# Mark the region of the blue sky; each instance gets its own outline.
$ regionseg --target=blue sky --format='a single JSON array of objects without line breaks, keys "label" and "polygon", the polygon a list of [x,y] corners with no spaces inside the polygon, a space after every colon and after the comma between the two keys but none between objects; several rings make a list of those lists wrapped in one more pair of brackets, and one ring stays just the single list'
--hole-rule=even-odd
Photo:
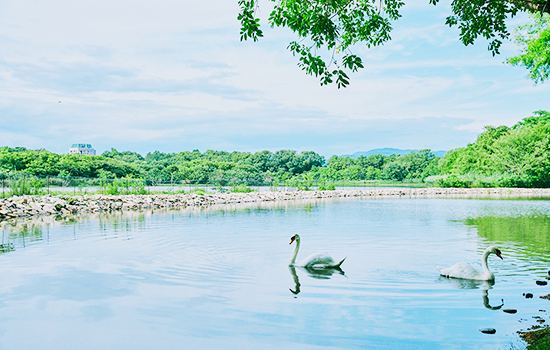
[{"label": "blue sky", "polygon": [[[271,29],[263,21],[265,37],[256,43],[239,41],[238,5],[236,0],[189,1],[185,0],[99,0],[91,1],[47,0],[26,1],[2,0],[0,6],[0,146],[40,148],[65,154],[72,143],[90,143],[100,152],[113,148],[145,153],[152,151],[174,152],[197,149],[202,150],[250,151],[292,149],[300,151],[312,150],[327,156],[381,148],[450,150],[474,141],[485,125],[512,125],[537,110],[550,110],[550,84],[535,85],[527,79],[525,69],[502,64],[504,60],[518,52],[514,44],[505,42],[500,56],[493,57],[482,40],[466,48],[458,41],[458,29],[444,26],[445,18],[449,13],[449,4],[444,2],[435,7],[421,0],[408,1],[403,9],[403,18],[394,24],[393,40],[382,47],[370,49],[358,44],[352,51],[364,58],[365,69],[352,75],[350,87],[339,90],[332,86],[321,87],[317,78],[305,75],[296,64],[297,60],[285,48],[296,37],[287,29]],[[262,19],[269,15],[269,3],[261,3]],[[525,16],[509,21],[512,26],[523,23]]]}]

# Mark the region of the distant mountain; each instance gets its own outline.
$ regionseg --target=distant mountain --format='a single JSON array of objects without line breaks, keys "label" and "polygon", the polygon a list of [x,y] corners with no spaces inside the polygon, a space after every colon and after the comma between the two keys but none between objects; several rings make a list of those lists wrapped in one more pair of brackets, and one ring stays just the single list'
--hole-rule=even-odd
[{"label": "distant mountain", "polygon": [[[394,154],[399,155],[404,155],[414,151],[419,151],[415,149],[410,149],[404,150],[392,148],[382,148],[380,149],[375,149],[365,152],[356,152],[350,155],[342,155],[344,156],[348,156],[355,159],[359,157],[359,156],[363,156],[367,157],[371,155],[378,154],[382,155],[387,156]],[[446,154],[446,151],[431,151],[435,156],[442,157]]]}]

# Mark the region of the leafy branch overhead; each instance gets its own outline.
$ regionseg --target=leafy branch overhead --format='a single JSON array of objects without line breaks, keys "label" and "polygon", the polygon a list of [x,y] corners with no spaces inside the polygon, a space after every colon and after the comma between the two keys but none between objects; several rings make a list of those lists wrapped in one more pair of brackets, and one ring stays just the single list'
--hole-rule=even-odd
[{"label": "leafy branch overhead", "polygon": [[[405,3],[401,0],[267,0],[275,3],[274,8],[269,17],[268,22],[273,27],[287,27],[297,34],[298,39],[289,43],[288,48],[299,60],[298,64],[306,73],[320,78],[321,85],[334,83],[339,87],[345,87],[350,83],[346,71],[354,72],[363,67],[362,59],[351,52],[351,47],[358,43],[365,44],[368,48],[382,45],[391,39],[392,23],[401,17],[400,10]],[[461,41],[466,45],[471,45],[480,36],[490,41],[488,48],[494,55],[498,53],[503,41],[510,36],[505,23],[506,19],[514,16],[520,11],[550,13],[550,0],[453,0],[451,6],[453,14],[447,17],[446,22],[449,26],[459,26]],[[263,36],[259,20],[256,16],[260,0],[239,0],[240,12],[237,19],[241,22],[241,40],[252,39],[256,41]],[[440,0],[428,0],[431,4],[436,5]]]},{"label": "leafy branch overhead", "polygon": [[529,71],[529,76],[535,83],[542,82],[548,79],[550,75],[550,16],[543,16],[538,13],[531,15],[532,23],[522,26],[517,29],[515,40],[522,48],[519,55],[508,59],[507,62],[513,65],[521,65],[526,67]]}]

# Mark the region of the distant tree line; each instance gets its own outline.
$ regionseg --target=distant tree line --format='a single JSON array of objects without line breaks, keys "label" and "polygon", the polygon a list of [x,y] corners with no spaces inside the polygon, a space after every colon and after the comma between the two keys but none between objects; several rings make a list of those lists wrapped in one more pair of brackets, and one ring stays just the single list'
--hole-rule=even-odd
[{"label": "distant tree line", "polygon": [[145,157],[135,152],[112,149],[98,156],[53,153],[42,149],[32,150],[20,147],[0,147],[0,173],[101,178],[143,178],[158,181],[213,181],[253,180],[260,182],[277,182],[298,179],[316,180],[321,182],[374,180],[428,182],[447,187],[489,187],[493,186],[550,187],[550,112],[538,111],[531,117],[525,118],[512,127],[501,126],[497,127],[487,126],[474,143],[450,151],[442,158],[436,156],[428,149],[413,152],[403,155],[373,155],[354,158],[347,156],[333,156],[328,159],[312,151],[298,152],[292,150],[264,151],[254,153],[244,152],[232,152],[208,150],[202,153],[197,150],[176,153],[150,152]]},{"label": "distant tree line", "polygon": [[15,148],[4,147],[0,149],[0,171],[13,174],[22,173],[33,175],[70,176],[101,178],[145,178],[157,181],[170,181],[193,180],[197,181],[242,179],[260,181],[284,181],[307,175],[311,178],[324,181],[349,180],[388,180],[401,181],[407,179],[424,179],[428,176],[438,174],[438,158],[429,150],[423,150],[400,156],[396,155],[386,156],[381,155],[361,156],[357,158],[333,156],[327,161],[324,157],[314,152],[308,151],[299,153],[291,150],[281,150],[276,152],[264,151],[254,153],[244,152],[231,152],[207,150],[204,154],[197,150],[175,153],[151,152],[144,157],[138,153],[129,151],[122,152],[112,149],[98,156],[67,154],[61,155],[43,150],[31,150],[20,147]]}]

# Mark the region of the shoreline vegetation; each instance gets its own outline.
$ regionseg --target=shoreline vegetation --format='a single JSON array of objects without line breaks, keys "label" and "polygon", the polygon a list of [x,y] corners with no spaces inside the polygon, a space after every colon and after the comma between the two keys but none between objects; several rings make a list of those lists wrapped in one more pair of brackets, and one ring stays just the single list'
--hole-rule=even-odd
[{"label": "shoreline vegetation", "polygon": [[[550,326],[546,324],[544,319],[538,315],[534,315],[533,318],[538,323],[524,330],[517,331],[517,334],[527,343],[526,350],[545,350],[550,349]],[[549,294],[538,297],[541,299],[550,300],[550,294]],[[547,310],[540,309],[539,312],[544,312]],[[547,279],[550,279],[548,276]]]},{"label": "shoreline vegetation", "polygon": [[0,177],[3,181],[9,177],[18,176],[33,177],[34,185],[38,187],[53,178],[64,178],[66,182],[76,185],[84,179],[102,179],[106,182],[141,179],[146,185],[174,183],[217,184],[224,186],[229,184],[248,185],[280,184],[287,187],[306,188],[314,183],[327,190],[331,183],[346,181],[350,182],[373,181],[415,183],[436,187],[488,188],[505,187],[550,188],[550,112],[540,110],[512,126],[486,126],[475,142],[449,151],[442,157],[437,157],[429,148],[400,155],[371,155],[367,157],[333,156],[328,159],[312,151],[299,152],[291,150],[248,152],[232,152],[209,150],[202,153],[198,150],[175,153],[149,152],[145,157],[136,152],[128,151],[120,152],[113,148],[97,156],[73,154],[56,154],[43,149],[31,150],[21,147],[0,147]]},{"label": "shoreline vegetation", "polygon": [[546,350],[550,348],[550,327],[545,325],[542,329],[535,326],[525,331],[518,331],[518,333],[523,340],[528,344],[525,350]]}]

